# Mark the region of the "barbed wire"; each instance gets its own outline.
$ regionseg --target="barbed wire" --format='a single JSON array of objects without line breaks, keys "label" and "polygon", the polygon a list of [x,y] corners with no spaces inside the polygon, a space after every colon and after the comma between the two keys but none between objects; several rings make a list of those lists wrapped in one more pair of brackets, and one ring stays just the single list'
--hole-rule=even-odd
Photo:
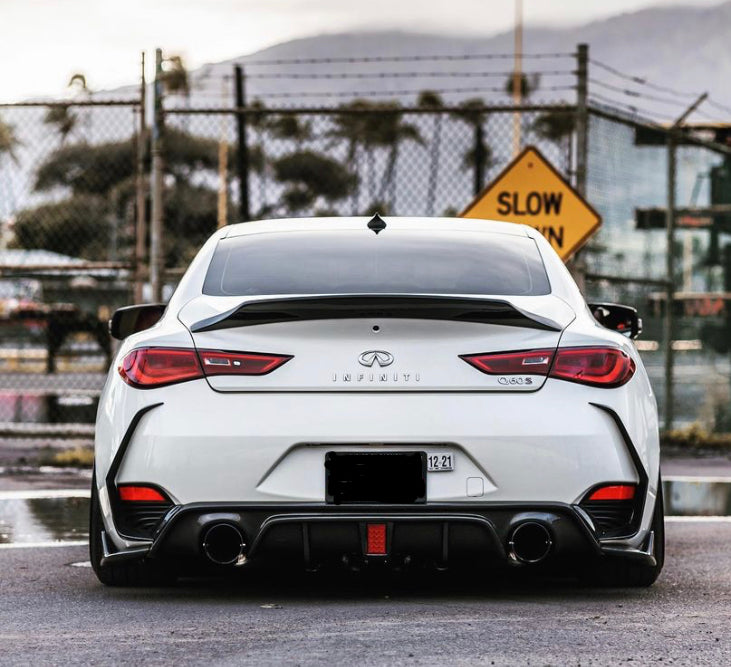
[{"label": "barbed wire", "polygon": [[[388,62],[452,61],[511,59],[516,58],[516,53],[483,53],[479,54],[446,54],[424,55],[387,56],[338,57],[268,59],[242,61],[240,65],[249,66],[308,64],[361,63]],[[561,52],[559,53],[525,53],[517,54],[523,59],[551,59],[575,57],[576,53]]]},{"label": "barbed wire", "polygon": [[[432,93],[445,94],[470,93],[500,93],[507,95],[504,87],[460,87],[434,90],[422,88],[395,90],[340,91],[328,92],[318,92],[308,91],[297,93],[298,92],[269,93],[258,91],[252,97],[262,97],[271,99],[333,97],[348,97],[352,98],[367,97],[413,95],[417,95],[427,90]],[[551,86],[539,88],[540,92],[551,91],[574,91],[576,86]]]},{"label": "barbed wire", "polygon": [[[440,77],[472,78],[509,77],[513,76],[513,71],[487,72],[432,71],[426,72],[383,72],[361,73],[346,72],[328,73],[277,73],[247,74],[246,79],[365,79],[408,78],[421,77],[425,78]],[[539,71],[523,72],[527,76],[566,76],[575,75],[575,70],[548,70],[546,71]]]},{"label": "barbed wire", "polygon": [[589,98],[589,103],[596,101],[598,101],[600,106],[604,106],[615,109],[628,110],[635,115],[641,116],[652,124],[657,124],[656,121],[652,120],[653,112],[634,105],[623,103],[597,93],[591,92]]},{"label": "barbed wire", "polygon": [[645,100],[654,101],[659,103],[683,106],[683,107],[687,106],[687,102],[679,100],[651,95],[643,92],[627,89],[612,85],[600,80],[589,78],[588,82],[592,85],[597,85],[605,89],[620,93],[628,96]]}]

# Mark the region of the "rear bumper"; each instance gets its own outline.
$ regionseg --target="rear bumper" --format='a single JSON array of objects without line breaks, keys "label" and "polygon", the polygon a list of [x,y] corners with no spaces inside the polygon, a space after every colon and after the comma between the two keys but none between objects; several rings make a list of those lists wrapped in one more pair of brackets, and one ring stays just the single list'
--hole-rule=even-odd
[{"label": "rear bumper", "polygon": [[[442,567],[452,567],[465,564],[491,566],[522,564],[511,547],[511,535],[516,527],[527,522],[538,523],[546,528],[551,538],[551,547],[542,563],[559,566],[582,562],[605,555],[638,559],[652,563],[651,534],[643,535],[639,547],[599,541],[577,506],[562,504],[455,504],[392,506],[298,504],[194,503],[174,507],[163,520],[150,544],[132,549],[105,553],[105,561],[150,558],[173,562],[202,565],[207,562],[202,545],[206,533],[211,526],[223,523],[235,526],[242,532],[245,544],[239,564],[262,564],[312,568],[340,563],[378,562],[397,566],[408,563],[421,563]],[[366,540],[368,524],[386,524],[386,553],[381,556],[369,556]]]}]

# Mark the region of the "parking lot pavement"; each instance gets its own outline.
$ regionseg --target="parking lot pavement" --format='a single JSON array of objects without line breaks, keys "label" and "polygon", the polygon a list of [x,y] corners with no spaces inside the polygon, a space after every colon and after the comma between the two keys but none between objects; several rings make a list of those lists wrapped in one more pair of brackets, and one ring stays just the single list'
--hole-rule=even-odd
[{"label": "parking lot pavement", "polygon": [[731,522],[668,522],[668,561],[659,581],[649,590],[586,589],[568,581],[526,580],[456,579],[434,575],[411,578],[366,576],[243,576],[234,580],[187,581],[170,589],[108,589],[98,584],[89,568],[69,565],[87,559],[84,547],[0,549],[0,664],[159,664],[208,662],[214,664],[491,664],[576,665],[605,664],[731,664]]}]

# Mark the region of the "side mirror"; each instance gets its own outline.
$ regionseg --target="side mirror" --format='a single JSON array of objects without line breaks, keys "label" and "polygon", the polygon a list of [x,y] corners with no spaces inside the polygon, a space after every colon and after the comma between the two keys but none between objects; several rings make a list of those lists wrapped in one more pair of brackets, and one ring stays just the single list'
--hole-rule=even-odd
[{"label": "side mirror", "polygon": [[636,309],[629,306],[609,303],[595,303],[587,305],[596,320],[603,326],[607,328],[620,333],[631,339],[635,339],[642,333],[642,320],[638,315]]},{"label": "side mirror", "polygon": [[149,328],[158,322],[161,318],[166,308],[166,304],[145,304],[143,305],[135,305],[121,308],[115,311],[109,323],[109,331],[111,336],[118,340],[122,340],[131,335]]}]

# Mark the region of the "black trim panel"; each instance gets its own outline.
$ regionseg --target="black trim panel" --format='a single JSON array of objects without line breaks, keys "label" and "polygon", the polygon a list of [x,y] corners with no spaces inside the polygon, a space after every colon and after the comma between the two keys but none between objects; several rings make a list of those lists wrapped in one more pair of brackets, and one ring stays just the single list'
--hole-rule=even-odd
[{"label": "black trim panel", "polygon": [[105,483],[112,513],[112,517],[120,537],[127,539],[140,539],[140,538],[123,534],[119,529],[118,523],[116,517],[119,517],[119,498],[116,489],[116,477],[135,431],[143,416],[155,408],[164,404],[160,402],[146,406],[138,411],[132,418],[113,459],[105,479]]}]

